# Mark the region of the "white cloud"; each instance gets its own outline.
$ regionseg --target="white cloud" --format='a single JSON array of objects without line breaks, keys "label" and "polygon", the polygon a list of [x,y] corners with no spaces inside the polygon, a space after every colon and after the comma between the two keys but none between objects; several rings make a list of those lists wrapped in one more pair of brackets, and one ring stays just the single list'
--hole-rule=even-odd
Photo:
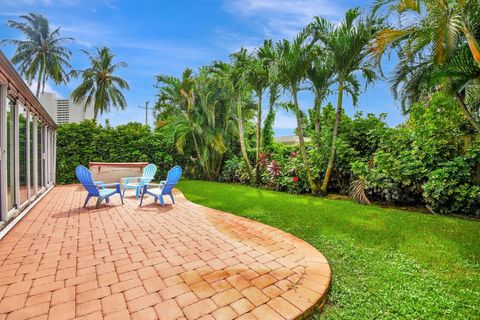
[{"label": "white cloud", "polygon": [[[47,82],[45,85],[44,92],[50,93],[54,93],[55,94],[57,98],[62,98],[62,96],[59,92],[52,88],[50,84]],[[34,94],[36,93],[37,87],[38,82],[35,80],[34,79],[30,85],[29,83],[29,88],[32,92]]]},{"label": "white cloud", "polygon": [[257,27],[263,28],[264,35],[275,39],[284,38],[292,38],[305,26],[312,21],[314,16],[323,16],[332,19],[337,19],[342,16],[345,9],[341,6],[333,1],[325,0],[294,0],[290,1],[280,0],[225,0],[224,5],[224,9],[232,14],[246,19],[251,18],[251,22],[257,24]]},{"label": "white cloud", "polygon": [[250,52],[254,50],[262,45],[263,39],[258,37],[243,35],[239,33],[235,32],[231,32],[223,30],[217,30],[215,34],[215,42],[219,47],[223,48],[230,53],[235,52],[242,48],[246,49]]}]

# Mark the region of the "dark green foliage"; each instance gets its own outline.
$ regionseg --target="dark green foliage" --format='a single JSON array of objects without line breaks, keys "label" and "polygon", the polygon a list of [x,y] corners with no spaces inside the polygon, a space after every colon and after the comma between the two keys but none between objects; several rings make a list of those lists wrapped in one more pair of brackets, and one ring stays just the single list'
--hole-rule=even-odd
[{"label": "dark green foliage", "polygon": [[[341,129],[336,142],[337,155],[332,174],[330,189],[335,192],[347,195],[355,189],[365,203],[369,200],[420,206],[427,206],[431,210],[438,213],[458,213],[468,215],[480,215],[480,141],[476,141],[468,122],[464,117],[455,99],[445,93],[436,93],[430,99],[428,105],[417,103],[410,107],[410,116],[404,125],[390,129],[385,122],[386,115],[363,114],[359,111],[351,118],[342,113]],[[263,165],[258,168],[262,171],[261,186],[275,190],[299,194],[311,191],[303,164],[298,157],[299,151],[298,146],[286,146],[273,142],[263,155]],[[336,110],[329,104],[322,109],[320,120],[322,125],[318,134],[314,129],[314,117],[311,111],[306,128],[311,140],[306,146],[312,174],[318,180],[322,179],[328,163]],[[238,157],[228,157],[223,170],[222,181],[245,182],[246,173]],[[274,167],[280,173],[272,177],[268,166]],[[252,135],[247,141],[254,141]]]},{"label": "dark green foliage", "polygon": [[433,170],[428,176],[428,180],[423,187],[423,195],[426,201],[432,208],[440,213],[462,212],[480,216],[480,185],[476,184],[472,181],[472,172],[480,165],[480,142],[475,142],[464,156],[455,157],[454,159],[440,164],[438,169]]},{"label": "dark green foliage", "polygon": [[[86,121],[59,126],[57,133],[57,183],[62,184],[77,182],[74,171],[76,166],[81,165],[88,166],[89,162],[137,162],[144,161],[153,163],[158,166],[157,177],[164,177],[169,169],[177,164],[184,166],[185,158],[177,154],[171,128],[167,126],[154,132],[148,127],[135,122],[115,127],[97,125],[95,121]],[[192,172],[192,168],[187,167],[185,171],[187,175]]]},{"label": "dark green foliage", "polygon": [[480,207],[480,186],[474,182],[473,173],[480,164],[478,153],[478,143],[466,143],[468,137],[472,137],[467,121],[462,115],[455,100],[451,97],[444,93],[435,93],[427,106],[417,103],[410,108],[410,117],[405,126],[394,129],[382,130],[381,141],[374,152],[370,168],[367,164],[368,159],[359,160],[352,163],[352,169],[355,174],[366,179],[368,195],[374,198],[388,201],[415,204],[425,203],[433,210],[440,213],[462,213],[468,215],[478,215]]}]

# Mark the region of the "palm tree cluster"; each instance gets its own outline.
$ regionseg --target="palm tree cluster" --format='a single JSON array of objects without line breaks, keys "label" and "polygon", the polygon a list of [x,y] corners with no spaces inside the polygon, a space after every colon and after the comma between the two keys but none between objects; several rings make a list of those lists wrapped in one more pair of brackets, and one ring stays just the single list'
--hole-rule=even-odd
[{"label": "palm tree cluster", "polygon": [[192,70],[187,68],[180,79],[171,76],[161,75],[157,76],[157,86],[160,91],[157,109],[161,114],[156,126],[161,127],[169,123],[173,124],[175,128],[175,138],[177,150],[181,153],[186,153],[185,148],[190,148],[189,152],[191,160],[201,168],[203,176],[210,180],[216,180],[219,175],[226,151],[238,134],[238,130],[235,124],[235,113],[229,106],[232,99],[227,92],[221,89],[225,86],[224,79],[217,77],[209,68],[205,67],[200,70],[198,75],[194,76]]},{"label": "palm tree cluster", "polygon": [[[344,96],[349,95],[355,107],[363,84],[367,86],[380,77],[385,77],[380,64],[386,52],[398,55],[399,61],[391,78],[394,97],[401,99],[403,111],[408,116],[410,104],[430,98],[433,92],[441,90],[446,91],[456,98],[460,109],[471,124],[472,131],[480,132],[480,47],[477,40],[480,36],[480,6],[478,0],[453,1],[439,0],[416,0],[410,1],[378,0],[374,5],[370,14],[364,14],[357,8],[349,9],[340,23],[332,23],[326,19],[317,17],[292,40],[282,40],[275,43],[266,39],[262,46],[250,52],[244,49],[231,54],[229,62],[215,62],[201,69],[200,75],[193,77],[205,82],[205,77],[217,83],[213,95],[221,100],[222,110],[229,111],[229,117],[222,120],[235,122],[235,127],[223,144],[232,139],[230,135],[236,135],[244,165],[251,184],[260,183],[260,172],[261,154],[267,150],[271,144],[276,110],[281,106],[293,112],[296,117],[296,131],[299,143],[299,153],[312,193],[326,193],[335,163],[337,144],[343,114]],[[328,96],[336,95],[337,103],[328,163],[324,172],[313,173],[311,169],[312,161],[309,157],[311,147],[305,144],[305,114],[299,104],[298,95],[303,90],[309,90],[314,96],[313,106],[308,112],[314,125],[314,138],[319,135],[322,127],[321,118],[322,104]],[[172,114],[172,101],[182,100],[181,106],[173,106],[175,110],[183,108],[190,101],[190,113],[201,112],[196,102],[201,100],[201,93],[196,86],[172,92],[169,86],[161,86],[161,93],[157,107],[165,114]],[[189,117],[189,126],[197,129],[195,146],[207,127],[196,122],[195,118]],[[255,136],[246,137],[245,126],[255,126]],[[263,102],[268,94],[268,114],[263,118]],[[255,157],[249,157],[248,147],[255,143]],[[180,79],[170,78],[174,82],[183,83]],[[220,102],[214,99],[209,102],[215,105]],[[201,158],[198,151],[196,159],[201,162]],[[204,148],[214,148],[207,143]],[[180,92],[188,92],[188,98]]]},{"label": "palm tree cluster", "polygon": [[398,23],[385,28],[378,33],[373,48],[378,60],[382,57],[385,52],[395,50],[399,57],[399,61],[391,81],[394,96],[400,98],[404,112],[408,114],[408,107],[414,102],[428,99],[434,91],[446,91],[456,98],[464,115],[476,132],[480,132],[480,46],[478,40],[480,36],[480,2],[476,0],[423,0],[409,1],[379,0],[374,7],[374,11],[385,11],[392,16],[396,16]]},{"label": "palm tree cluster", "polygon": [[[218,174],[218,163],[208,159],[203,150],[210,150],[217,158],[224,154],[232,135],[236,136],[240,146],[240,151],[246,171],[252,184],[260,184],[260,173],[261,153],[267,149],[272,140],[272,128],[278,106],[282,106],[294,112],[296,119],[296,133],[299,140],[300,156],[313,194],[326,193],[331,172],[334,164],[336,139],[340,126],[344,93],[350,94],[355,104],[360,91],[359,77],[363,77],[368,84],[375,79],[374,64],[370,49],[370,45],[379,26],[378,19],[363,16],[359,9],[350,9],[340,24],[336,25],[323,18],[317,18],[292,40],[284,40],[274,43],[270,40],[265,40],[263,46],[250,52],[243,48],[230,55],[230,61],[226,62],[217,61],[200,69],[199,75],[193,77],[190,69],[186,70],[181,79],[164,76],[157,77],[160,90],[159,99],[157,103],[158,116],[162,125],[170,118],[178,118],[171,122],[176,123],[180,141],[179,150],[188,138],[196,148],[195,160],[209,179],[214,179]],[[306,89],[311,90],[315,98],[314,108],[316,134],[320,132],[320,120],[321,106],[326,97],[336,89],[338,96],[337,115],[332,146],[332,152],[323,183],[320,185],[320,176],[312,173],[304,136],[304,126],[305,116],[298,102],[299,92]],[[199,116],[207,110],[215,110],[220,107],[222,111],[214,113],[225,122],[230,121],[235,122],[235,130],[218,132],[210,128],[214,122],[207,122],[208,115]],[[255,158],[250,160],[247,150],[248,142],[245,133],[245,125],[251,125],[250,119],[255,119]],[[263,119],[263,100],[268,93],[268,115]],[[209,99],[205,99],[205,87],[210,88]],[[280,103],[281,96],[290,97],[289,101]],[[213,105],[206,109],[205,103]],[[205,139],[203,144],[198,142]]]},{"label": "palm tree cluster", "polygon": [[81,102],[85,109],[93,102],[95,120],[98,114],[109,113],[112,107],[124,110],[126,106],[126,101],[121,90],[129,88],[128,83],[123,79],[115,75],[119,68],[126,67],[126,62],[113,63],[114,56],[108,47],[96,48],[96,55],[92,55],[86,51],[82,50],[88,57],[91,67],[84,70],[73,70],[70,61],[72,52],[64,45],[69,42],[73,42],[74,38],[60,37],[60,28],[51,30],[49,22],[45,17],[39,14],[31,13],[20,16],[20,21],[8,20],[7,26],[22,32],[25,40],[11,39],[2,40],[0,43],[14,45],[16,50],[11,60],[13,64],[18,65],[19,72],[30,85],[35,79],[37,83],[36,97],[43,93],[47,82],[50,78],[56,84],[67,84],[72,77],[82,76],[82,82],[71,94],[75,102]]}]

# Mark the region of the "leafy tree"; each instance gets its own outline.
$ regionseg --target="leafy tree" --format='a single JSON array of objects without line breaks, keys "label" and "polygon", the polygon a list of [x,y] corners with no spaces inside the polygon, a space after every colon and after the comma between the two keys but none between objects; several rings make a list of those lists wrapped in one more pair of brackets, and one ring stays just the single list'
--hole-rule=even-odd
[{"label": "leafy tree", "polygon": [[161,126],[167,124],[168,120],[173,118],[183,111],[191,112],[195,107],[195,97],[194,88],[196,84],[192,69],[187,68],[183,71],[181,79],[167,75],[157,75],[156,78],[157,82],[155,86],[159,89],[158,99],[155,106],[155,110],[158,122],[157,121],[157,126]]},{"label": "leafy tree", "polygon": [[48,79],[52,79],[57,84],[67,83],[69,80],[68,74],[65,68],[71,68],[70,60],[71,52],[64,44],[74,39],[60,36],[60,28],[51,30],[48,20],[40,14],[31,13],[20,16],[21,21],[8,20],[7,26],[21,31],[25,35],[26,40],[9,39],[0,41],[6,43],[16,46],[16,50],[11,60],[13,64],[19,65],[19,72],[30,84],[35,78],[37,81],[36,98],[42,92]]},{"label": "leafy tree", "polygon": [[230,97],[230,107],[235,111],[240,145],[242,157],[251,183],[254,183],[253,171],[248,157],[246,144],[244,124],[244,119],[243,115],[250,99],[250,89],[243,79],[243,71],[246,69],[245,62],[246,49],[241,49],[240,51],[231,55],[232,61],[231,63],[219,62],[215,62],[212,67],[211,70],[218,78],[225,93]]},{"label": "leafy tree", "polygon": [[125,110],[127,105],[125,98],[121,90],[129,89],[128,82],[114,74],[122,67],[127,67],[126,62],[120,62],[114,63],[114,55],[108,47],[96,48],[95,56],[84,50],[81,51],[86,54],[90,62],[90,67],[84,70],[76,70],[72,71],[72,75],[76,77],[81,75],[82,79],[82,83],[72,92],[71,96],[76,103],[83,103],[85,109],[93,102],[94,114],[94,119],[97,119],[98,113],[102,114],[110,112],[112,107]]},{"label": "leafy tree", "polygon": [[232,143],[233,138],[236,134],[235,122],[229,106],[229,101],[222,89],[218,80],[209,73],[209,69],[204,67],[200,71],[199,75],[193,75],[192,69],[186,69],[183,73],[181,79],[169,76],[157,76],[157,86],[160,90],[159,97],[156,106],[158,113],[157,125],[161,127],[169,123],[175,128],[174,135],[178,152],[182,154],[188,153],[188,145],[193,145],[194,156],[189,158],[202,169],[203,176],[210,180],[214,180],[218,177],[228,145]]},{"label": "leafy tree", "polygon": [[382,0],[377,3],[374,9],[379,10],[388,6],[388,14],[396,14],[402,22],[395,26],[389,26],[377,33],[374,50],[379,59],[390,48],[398,49],[400,60],[395,72],[393,80],[393,91],[396,96],[401,96],[404,111],[408,113],[408,106],[438,90],[447,90],[455,96],[464,115],[478,133],[480,129],[480,123],[478,109],[480,102],[479,86],[480,64],[480,47],[478,43],[480,36],[480,6],[478,0],[454,1],[433,0],[403,1]]},{"label": "leafy tree", "polygon": [[234,118],[228,99],[220,89],[218,81],[210,75],[208,70],[204,67],[195,81],[195,97],[196,101],[194,110],[188,111],[183,111],[179,117],[174,121],[176,142],[177,148],[182,154],[188,137],[192,137],[197,155],[197,159],[203,169],[205,177],[210,180],[214,180],[218,178],[228,145],[232,144],[234,138],[237,134]]},{"label": "leafy tree", "polygon": [[274,132],[273,127],[275,121],[276,109],[277,111],[276,104],[280,96],[280,87],[278,83],[275,78],[273,67],[275,60],[276,55],[274,46],[272,40],[269,39],[264,41],[263,46],[258,49],[257,52],[258,57],[263,61],[264,65],[268,72],[268,83],[269,99],[268,112],[266,117],[265,117],[262,136],[263,138],[263,149],[268,148],[272,145],[274,136]]},{"label": "leafy tree", "polygon": [[253,90],[257,98],[256,127],[256,156],[255,160],[256,176],[255,180],[258,185],[260,182],[261,174],[259,164],[260,166],[260,154],[262,146],[262,104],[264,93],[267,88],[269,83],[268,60],[262,59],[262,54],[258,51],[248,56],[246,51],[240,51],[236,59],[244,59],[244,64],[243,77]]},{"label": "leafy tree", "polygon": [[356,74],[361,73],[367,84],[373,82],[376,77],[376,75],[372,67],[371,58],[370,44],[375,34],[377,21],[370,17],[364,18],[358,8],[354,8],[347,11],[344,18],[339,25],[333,28],[325,19],[316,17],[312,25],[309,27],[313,29],[314,36],[331,55],[333,67],[335,71],[335,79],[338,84],[337,109],[330,156],[321,188],[321,193],[326,194],[335,159],[338,135],[343,107],[343,96],[344,92],[350,94],[355,105],[359,91],[359,82]]},{"label": "leafy tree", "polygon": [[311,172],[305,145],[303,129],[303,117],[298,102],[298,94],[301,85],[306,77],[306,73],[313,59],[313,52],[310,46],[305,44],[307,33],[303,32],[292,41],[285,40],[278,42],[275,47],[275,58],[273,66],[273,70],[275,79],[283,88],[289,92],[293,100],[291,104],[296,116],[296,120],[297,124],[296,131],[299,140],[300,152],[303,163],[311,190],[313,194],[318,194],[318,186]]},{"label": "leafy tree", "polygon": [[320,129],[321,105],[330,92],[330,88],[333,83],[334,70],[330,54],[327,50],[323,50],[317,47],[316,50],[318,53],[311,65],[307,71],[307,78],[311,84],[310,90],[314,93],[314,105],[315,133],[319,135]]}]

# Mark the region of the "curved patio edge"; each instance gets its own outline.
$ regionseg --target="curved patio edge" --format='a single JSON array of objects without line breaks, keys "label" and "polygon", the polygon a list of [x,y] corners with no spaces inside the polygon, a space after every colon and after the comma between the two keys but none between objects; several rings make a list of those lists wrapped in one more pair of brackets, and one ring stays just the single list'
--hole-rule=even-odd
[{"label": "curved patio edge", "polygon": [[186,199],[178,190],[173,191],[177,200],[175,206],[166,198],[166,207],[161,206],[150,197],[141,206],[133,193],[126,195],[123,206],[118,196],[96,209],[93,201],[83,208],[86,192],[80,185],[64,185],[55,187],[28,212],[0,241],[0,319],[21,319],[35,316],[52,318],[135,319],[210,320],[227,319],[250,320],[274,320],[303,319],[325,304],[332,274],[327,260],[317,249],[299,238],[276,228],[242,217],[196,204]]},{"label": "curved patio edge", "polygon": [[[217,225],[219,220],[234,219],[244,223],[254,225],[256,230],[261,230],[270,234],[275,234],[275,239],[283,239],[282,242],[288,241],[296,248],[290,251],[302,258],[296,262],[296,267],[293,263],[289,267],[301,276],[295,281],[290,289],[280,296],[299,309],[301,313],[286,319],[305,319],[312,315],[315,310],[322,311],[327,301],[331,283],[331,269],[327,260],[315,247],[303,240],[287,232],[251,219],[204,206],[188,200],[184,194],[179,189],[175,189],[176,198],[189,203],[206,212]],[[284,316],[288,313],[283,306],[274,304],[276,308],[272,308]],[[279,258],[283,264],[289,264],[285,258]],[[296,259],[292,255],[291,259]]]}]

